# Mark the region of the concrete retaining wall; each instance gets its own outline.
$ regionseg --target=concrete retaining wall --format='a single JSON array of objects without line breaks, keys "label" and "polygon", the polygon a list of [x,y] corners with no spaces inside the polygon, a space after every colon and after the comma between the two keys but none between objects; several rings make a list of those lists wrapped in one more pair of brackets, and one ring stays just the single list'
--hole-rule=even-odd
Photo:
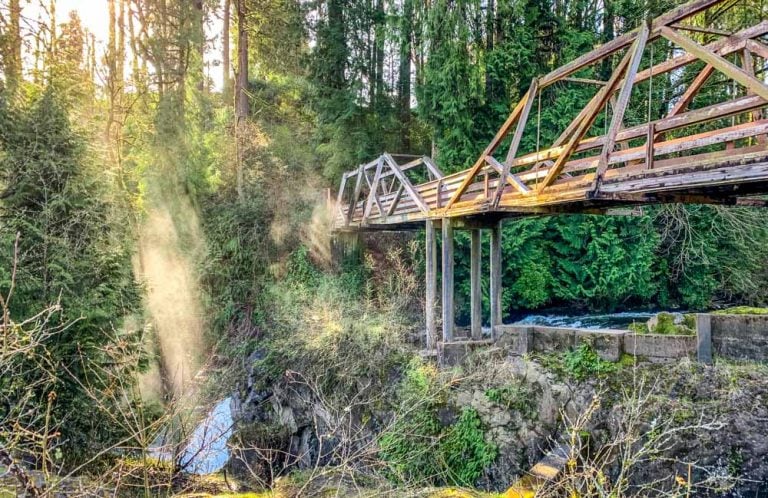
[{"label": "concrete retaining wall", "polygon": [[712,348],[717,355],[738,360],[768,361],[768,315],[720,315],[710,314],[711,326]]},{"label": "concrete retaining wall", "polygon": [[537,352],[567,351],[583,343],[590,344],[601,358],[611,361],[618,361],[623,353],[634,355],[652,361],[670,361],[681,358],[696,358],[705,363],[712,362],[712,351],[722,357],[739,360],[768,361],[768,315],[722,315],[700,314],[697,318],[697,335],[673,335],[639,334],[624,330],[604,329],[597,330],[562,327],[553,327],[522,325],[502,325],[495,328],[496,341],[463,341],[441,344],[440,355],[444,364],[450,365],[459,363],[474,350],[491,344],[510,354],[522,354]]},{"label": "concrete retaining wall", "polygon": [[559,327],[503,325],[495,328],[498,338],[497,345],[507,348],[511,352],[518,352],[522,354],[529,352],[566,351],[583,343],[590,344],[601,358],[612,361],[617,361],[620,357],[623,350],[623,341],[626,331],[609,329],[586,329]]},{"label": "concrete retaining wall", "polygon": [[696,336],[674,335],[640,334],[632,333],[627,332],[624,336],[624,351],[629,354],[646,358],[652,361],[676,359],[686,357],[695,357],[697,352],[697,343]]}]

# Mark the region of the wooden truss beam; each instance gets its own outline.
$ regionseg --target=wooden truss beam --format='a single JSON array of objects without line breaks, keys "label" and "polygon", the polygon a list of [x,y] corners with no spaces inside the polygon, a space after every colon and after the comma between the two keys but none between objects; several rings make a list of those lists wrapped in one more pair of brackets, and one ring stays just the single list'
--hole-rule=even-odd
[{"label": "wooden truss beam", "polygon": [[[724,56],[743,49],[747,43],[749,39],[761,36],[768,33],[768,20],[761,22],[754,26],[747,28],[736,33],[727,39],[719,40],[706,45],[706,48],[720,55]],[[693,55],[688,53],[657,64],[650,68],[638,73],[635,83],[641,82],[653,76],[657,76],[684,66],[698,59]]]},{"label": "wooden truss beam", "polygon": [[509,130],[517,121],[525,106],[527,99],[527,93],[518,103],[512,112],[478,159],[470,169],[464,180],[446,204],[445,209],[450,209],[463,194],[472,181],[485,164],[485,157],[490,155],[494,152]]},{"label": "wooden truss beam", "polygon": [[589,105],[584,117],[578,124],[572,136],[564,147],[562,152],[557,158],[554,164],[549,170],[543,181],[538,186],[537,190],[539,193],[555,181],[560,174],[567,161],[575,150],[578,143],[591,127],[598,114],[615,90],[626,71],[634,52],[629,51],[622,59],[605,86],[600,89],[596,98]]},{"label": "wooden truss beam", "polygon": [[387,162],[389,166],[400,181],[405,190],[422,212],[427,213],[429,212],[429,208],[422,197],[409,180],[401,170],[390,154],[386,153],[382,155],[385,162]]},{"label": "wooden truss beam", "polygon": [[[544,88],[612,54],[631,45],[641,30],[639,28],[631,32],[621,36],[553,71],[542,78],[539,83],[541,88]],[[656,18],[651,25],[652,31],[659,27],[678,22],[696,14],[723,0],[693,0]]]},{"label": "wooden truss beam", "polygon": [[758,56],[764,59],[768,60],[768,48],[764,44],[759,42],[751,39],[746,41],[746,48],[753,53]]},{"label": "wooden truss beam", "polygon": [[768,87],[762,82],[742,69],[728,61],[708,48],[704,47],[687,37],[678,33],[671,29],[666,27],[661,27],[661,33],[665,38],[681,47],[689,53],[709,64],[730,78],[744,86],[749,90],[762,97],[768,100]]},{"label": "wooden truss beam", "polygon": [[360,194],[362,187],[362,181],[364,173],[363,165],[360,166],[357,171],[356,176],[356,180],[352,198],[350,204],[350,206],[347,212],[345,223],[347,226],[350,223],[357,205]]},{"label": "wooden truss beam", "polygon": [[370,214],[374,201],[378,204],[378,200],[377,195],[378,185],[381,177],[384,161],[381,157],[377,161],[377,165],[376,170],[373,181],[371,183],[369,194],[364,210],[362,222],[365,223]]},{"label": "wooden truss beam", "polygon": [[[502,170],[500,174],[502,179],[508,179],[510,171],[510,165],[517,153],[533,102],[536,96],[538,87],[538,81],[534,78],[531,83],[525,100],[526,102],[519,119]],[[497,207],[503,191],[504,181],[502,180],[498,184],[492,203],[493,208]],[[527,187],[519,181],[513,181],[513,185],[524,193],[528,191]]]},{"label": "wooden truss beam", "polygon": [[597,190],[608,165],[609,155],[613,153],[617,134],[622,125],[625,112],[632,91],[633,85],[642,57],[649,34],[649,28],[646,24],[641,30],[633,46],[631,54],[631,58],[617,102],[614,108],[614,112],[609,129],[606,135],[602,151],[598,162],[596,174],[593,186],[593,190]]}]

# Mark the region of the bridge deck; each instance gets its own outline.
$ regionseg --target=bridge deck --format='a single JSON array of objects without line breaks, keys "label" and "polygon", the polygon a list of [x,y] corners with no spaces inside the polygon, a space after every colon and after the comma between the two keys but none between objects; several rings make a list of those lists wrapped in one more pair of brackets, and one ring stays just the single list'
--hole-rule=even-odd
[{"label": "bridge deck", "polygon": [[[768,20],[732,33],[695,23],[709,16],[693,16],[708,9],[722,8],[723,0],[694,0],[534,81],[473,167],[445,176],[429,157],[399,156],[386,154],[343,175],[334,210],[334,230],[365,230],[398,229],[421,226],[425,220],[458,217],[499,217],[566,212],[604,212],[608,207],[659,202],[714,203],[761,205],[765,202],[742,198],[746,195],[768,193],[768,119],[762,119],[768,101],[768,86],[754,75],[755,59],[768,63],[768,48],[760,39],[768,33]],[[554,84],[594,84],[596,93],[555,142],[535,152],[517,155],[534,104],[545,88]],[[639,83],[684,67],[698,60],[705,66],[688,85],[679,84],[680,97],[667,104],[665,117],[636,126],[624,128],[624,115],[634,91],[640,94]],[[690,110],[689,105],[712,74],[717,71],[740,87],[730,100]],[[569,77],[613,55],[622,55],[611,76],[606,82]],[[683,49],[664,61],[653,64],[645,55],[650,45],[658,41]],[[589,136],[598,115],[611,109],[610,123],[601,135]],[[715,40],[703,45],[682,33],[690,31]]]}]

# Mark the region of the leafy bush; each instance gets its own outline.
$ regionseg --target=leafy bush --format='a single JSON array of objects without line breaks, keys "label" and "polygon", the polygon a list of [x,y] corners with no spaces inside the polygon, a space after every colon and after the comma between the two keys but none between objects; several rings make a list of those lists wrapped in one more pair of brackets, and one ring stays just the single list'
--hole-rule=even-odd
[{"label": "leafy bush", "polygon": [[394,423],[379,436],[380,456],[387,466],[387,474],[394,482],[417,482],[434,480],[440,473],[439,462],[435,457],[441,431],[441,425],[436,413],[440,400],[436,369],[423,363],[420,359],[413,359],[406,370],[398,391],[400,406]]},{"label": "leafy bush", "polygon": [[473,486],[477,480],[482,474],[484,469],[494,461],[498,454],[497,446],[485,440],[485,430],[476,409],[464,407],[457,422],[446,430],[447,434],[438,447],[439,453],[445,463],[449,483],[464,486]]},{"label": "leafy bush", "polygon": [[440,381],[437,370],[433,366],[425,364],[419,359],[414,359],[409,365],[398,391],[400,402],[393,425],[381,434],[379,440],[380,456],[387,465],[387,473],[392,480],[399,483],[444,484],[472,486],[498,454],[497,446],[485,440],[485,429],[476,409],[464,408],[455,423],[447,427],[442,425],[437,415],[438,409],[444,404],[443,385]]},{"label": "leafy bush", "polygon": [[564,367],[567,374],[575,380],[584,380],[589,377],[603,375],[615,371],[616,367],[613,363],[603,360],[599,356],[592,347],[585,343],[583,343],[576,348],[564,354]]}]

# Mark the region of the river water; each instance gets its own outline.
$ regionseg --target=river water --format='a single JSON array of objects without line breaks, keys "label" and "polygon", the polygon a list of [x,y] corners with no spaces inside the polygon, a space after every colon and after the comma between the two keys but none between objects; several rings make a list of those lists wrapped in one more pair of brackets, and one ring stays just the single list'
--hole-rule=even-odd
[{"label": "river water", "polygon": [[658,312],[654,311],[625,311],[627,312],[588,314],[576,314],[572,315],[562,314],[531,314],[526,316],[514,323],[518,324],[547,326],[558,327],[574,327],[590,329],[600,329],[613,328],[624,329],[633,322],[640,323],[644,323]]}]

